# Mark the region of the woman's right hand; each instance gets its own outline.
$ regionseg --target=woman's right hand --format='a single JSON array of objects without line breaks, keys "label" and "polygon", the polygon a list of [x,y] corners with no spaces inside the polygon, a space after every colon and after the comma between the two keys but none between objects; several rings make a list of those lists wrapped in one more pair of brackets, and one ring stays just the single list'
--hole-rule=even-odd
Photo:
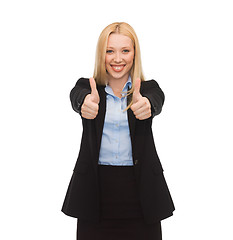
[{"label": "woman's right hand", "polygon": [[81,109],[81,113],[82,117],[86,118],[87,119],[93,119],[97,116],[99,108],[99,102],[100,100],[98,92],[96,88],[96,83],[94,79],[95,78],[90,78],[89,80],[91,88],[91,94],[88,94],[85,98],[82,105]]}]

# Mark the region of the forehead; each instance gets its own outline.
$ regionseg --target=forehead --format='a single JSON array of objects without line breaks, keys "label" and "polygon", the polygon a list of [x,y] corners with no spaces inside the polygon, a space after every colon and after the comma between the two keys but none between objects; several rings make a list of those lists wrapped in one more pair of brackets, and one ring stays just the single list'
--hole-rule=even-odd
[{"label": "forehead", "polygon": [[122,34],[115,33],[111,33],[113,34],[110,34],[108,38],[107,47],[133,47],[133,43],[131,39],[127,36]]}]

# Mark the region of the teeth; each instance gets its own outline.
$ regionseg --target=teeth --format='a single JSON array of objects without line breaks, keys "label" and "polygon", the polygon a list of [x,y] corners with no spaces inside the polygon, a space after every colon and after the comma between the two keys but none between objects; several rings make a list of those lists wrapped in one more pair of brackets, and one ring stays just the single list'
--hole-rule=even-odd
[{"label": "teeth", "polygon": [[124,67],[122,66],[114,66],[112,67],[116,70],[120,70]]}]

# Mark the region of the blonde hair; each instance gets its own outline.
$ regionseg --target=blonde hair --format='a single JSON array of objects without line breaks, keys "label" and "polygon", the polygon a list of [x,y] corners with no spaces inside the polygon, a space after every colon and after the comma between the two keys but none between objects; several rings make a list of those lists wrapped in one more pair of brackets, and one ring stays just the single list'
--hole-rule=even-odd
[{"label": "blonde hair", "polygon": [[[132,88],[128,91],[127,92],[127,96],[132,94],[134,90],[134,84],[136,79],[140,77],[141,81],[145,81],[145,79],[142,71],[141,58],[139,43],[137,36],[133,28],[128,24],[124,22],[116,22],[111,24],[104,28],[99,37],[97,45],[96,52],[95,65],[93,78],[94,78],[97,84],[102,85],[106,85],[107,83],[107,75],[105,65],[105,58],[107,46],[108,38],[110,34],[115,33],[121,34],[127,36],[132,40],[134,49],[134,59],[132,67],[130,71],[130,75],[132,83]],[[132,103],[132,98],[130,102],[125,111],[131,107]]]}]

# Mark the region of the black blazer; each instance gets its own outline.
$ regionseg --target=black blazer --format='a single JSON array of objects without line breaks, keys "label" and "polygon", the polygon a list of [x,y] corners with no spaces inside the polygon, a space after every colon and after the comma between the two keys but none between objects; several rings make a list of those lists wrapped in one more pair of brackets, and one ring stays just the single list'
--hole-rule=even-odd
[{"label": "black blazer", "polygon": [[[140,91],[141,95],[148,98],[151,104],[152,117],[144,120],[138,120],[130,108],[127,112],[132,146],[132,151],[135,174],[141,202],[144,218],[147,223],[153,223],[166,218],[172,215],[175,208],[163,174],[163,169],[155,148],[151,125],[153,117],[161,112],[164,101],[164,94],[158,84],[155,80],[142,81]],[[106,109],[106,94],[103,85],[97,85],[97,89],[100,97],[99,108],[98,114],[95,119],[86,119],[82,117],[83,131],[79,153],[62,207],[62,212],[69,216],[96,222],[100,221],[100,210],[98,178],[98,163],[100,147]],[[70,98],[73,109],[81,115],[81,106],[86,95],[91,93],[89,79],[85,78],[80,78],[77,82],[75,86],[71,91]],[[127,96],[128,104],[132,96]]]}]

